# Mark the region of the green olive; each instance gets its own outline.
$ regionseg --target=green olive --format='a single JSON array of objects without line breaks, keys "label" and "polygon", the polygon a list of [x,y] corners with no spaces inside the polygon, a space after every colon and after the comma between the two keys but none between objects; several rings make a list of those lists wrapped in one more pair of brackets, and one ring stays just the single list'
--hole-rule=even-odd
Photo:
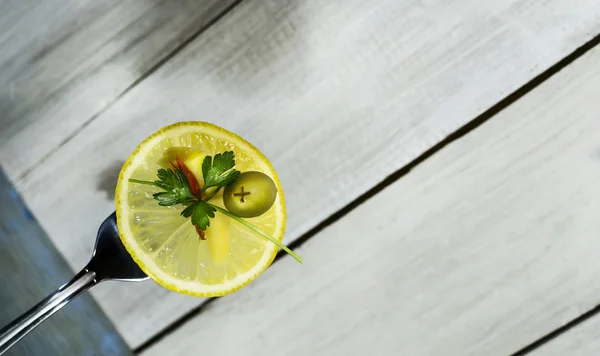
[{"label": "green olive", "polygon": [[223,201],[226,208],[231,212],[241,217],[246,218],[256,217],[261,215],[267,211],[274,204],[277,194],[277,187],[271,178],[267,175],[263,173],[255,171],[242,172],[238,179],[232,184],[225,187],[223,195]]}]

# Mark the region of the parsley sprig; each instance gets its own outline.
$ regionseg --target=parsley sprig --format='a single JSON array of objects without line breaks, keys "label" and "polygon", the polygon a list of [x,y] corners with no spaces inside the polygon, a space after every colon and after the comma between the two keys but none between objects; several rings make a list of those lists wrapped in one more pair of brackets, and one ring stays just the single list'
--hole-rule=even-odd
[{"label": "parsley sprig", "polygon": [[[202,165],[202,170],[204,185],[196,196],[186,173],[190,171],[181,160],[177,159],[178,166],[173,165],[173,169],[166,169],[162,168],[157,171],[158,180],[152,181],[129,179],[129,182],[155,186],[165,191],[153,193],[153,198],[162,206],[170,206],[180,204],[187,205],[180,214],[186,218],[191,218],[191,223],[203,232],[210,226],[210,218],[215,218],[215,212],[221,213],[231,218],[259,234],[285,251],[302,264],[302,259],[282,243],[258,227],[239,216],[209,202],[218,192],[222,188],[233,183],[238,179],[241,172],[235,169],[235,158],[232,150],[213,156],[205,156]],[[212,188],[211,193],[206,191]]]},{"label": "parsley sprig", "polygon": [[158,180],[152,182],[133,179],[129,179],[130,182],[142,184],[153,185],[166,191],[153,194],[154,199],[158,200],[160,206],[168,206],[190,202],[196,200],[196,198],[191,191],[189,181],[181,169],[174,170],[160,168],[157,172]]},{"label": "parsley sprig", "polygon": [[181,213],[182,216],[186,217],[191,217],[192,224],[198,226],[200,230],[204,231],[210,224],[209,218],[215,218],[215,208],[205,201],[199,200],[194,202],[185,208]]},{"label": "parsley sprig", "polygon": [[202,191],[212,187],[216,187],[219,189],[235,182],[238,178],[240,174],[240,171],[234,169],[235,163],[234,154],[231,150],[226,152],[217,154],[214,157],[206,156],[202,165],[202,171],[205,184]]}]

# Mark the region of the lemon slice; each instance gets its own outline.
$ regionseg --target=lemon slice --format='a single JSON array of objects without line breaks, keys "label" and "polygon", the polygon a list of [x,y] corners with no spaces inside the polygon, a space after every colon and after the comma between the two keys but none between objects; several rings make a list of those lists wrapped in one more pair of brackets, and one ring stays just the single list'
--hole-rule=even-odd
[{"label": "lemon slice", "polygon": [[[277,246],[253,230],[218,211],[205,232],[206,240],[201,240],[190,220],[179,215],[184,207],[180,205],[166,207],[158,205],[151,195],[161,190],[156,187],[128,182],[130,178],[155,181],[158,168],[167,168],[178,155],[196,176],[202,186],[201,164],[204,157],[227,151],[234,151],[236,168],[241,171],[259,171],[271,177],[277,186],[278,193],[274,205],[264,215],[246,220],[279,241],[283,238],[286,220],[285,204],[280,182],[275,171],[265,156],[252,145],[240,137],[220,127],[204,122],[182,122],[165,127],[144,140],[127,159],[120,173],[116,189],[116,208],[119,233],[125,247],[144,272],[161,285],[176,292],[203,297],[220,296],[236,291],[253,280],[271,264],[278,250]],[[209,202],[224,209],[221,192]]]}]

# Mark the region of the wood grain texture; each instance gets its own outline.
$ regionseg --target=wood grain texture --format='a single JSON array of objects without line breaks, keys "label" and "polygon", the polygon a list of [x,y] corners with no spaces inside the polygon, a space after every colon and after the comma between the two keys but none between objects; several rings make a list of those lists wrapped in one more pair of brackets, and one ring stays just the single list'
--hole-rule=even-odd
[{"label": "wood grain texture", "polygon": [[[22,202],[0,168],[0,328],[4,327],[72,278],[74,274],[47,236]],[[74,355],[81,356],[107,355],[116,356],[131,356],[132,352],[90,295],[84,293],[35,329],[2,355],[9,356],[37,356],[41,355],[54,356]]]},{"label": "wood grain texture", "polygon": [[[114,210],[113,193],[116,177],[125,158],[143,138],[168,123],[186,120],[207,120],[225,127],[252,141],[271,159],[282,180],[288,205],[287,243],[302,234],[407,163],[589,39],[600,30],[600,3],[593,0],[575,0],[566,4],[560,0],[541,0],[489,2],[477,1],[324,1],[250,1],[245,1],[154,74],[123,97],[18,184],[29,205],[74,268],[83,265],[91,250],[95,230],[104,217]],[[116,285],[94,293],[131,346],[137,345],[201,301],[165,291],[151,283],[125,287]]]},{"label": "wood grain texture", "polygon": [[56,1],[2,0],[0,4],[0,110],[0,160],[11,178],[19,177],[30,169],[41,159],[82,127],[157,63],[225,9],[234,0],[174,0],[114,1],[76,0]]},{"label": "wood grain texture", "polygon": [[144,355],[194,355],[201,345],[202,353],[226,355],[509,355],[598,304],[600,297],[600,262],[598,258],[600,222],[600,123],[596,96],[600,91],[600,48],[595,49],[480,127],[431,157],[405,176],[331,226],[306,242],[298,251],[305,259],[304,266],[285,256],[254,283],[240,292],[213,302],[211,307],[147,351]]},{"label": "wood grain texture", "polygon": [[600,349],[600,318],[595,316],[569,331],[544,345],[530,354],[532,356],[565,356],[569,355],[578,356],[597,356]]}]

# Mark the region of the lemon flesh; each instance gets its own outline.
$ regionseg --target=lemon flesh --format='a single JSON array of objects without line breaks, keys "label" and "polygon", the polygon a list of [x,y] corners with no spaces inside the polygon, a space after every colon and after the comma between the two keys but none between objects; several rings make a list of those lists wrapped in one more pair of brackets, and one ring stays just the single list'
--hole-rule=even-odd
[{"label": "lemon flesh", "polygon": [[[201,167],[204,156],[230,151],[235,153],[236,169],[243,171],[257,171],[267,174],[276,184],[278,192],[276,201],[265,214],[248,220],[281,242],[285,226],[285,204],[280,183],[275,171],[264,155],[242,138],[217,126],[201,122],[184,122],[165,127],[142,142],[130,156],[121,170],[116,190],[116,208],[119,233],[126,248],[145,273],[168,289],[195,296],[221,296],[239,289],[254,279],[268,267],[276,255],[277,246],[253,231],[219,212],[210,221],[210,225],[205,232],[206,240],[201,240],[189,218],[183,218],[180,214],[184,207],[180,205],[166,207],[158,205],[151,195],[162,190],[156,187],[128,182],[130,178],[155,181],[157,169],[170,167],[179,156],[203,186]],[[224,208],[221,191],[209,202]]]}]

